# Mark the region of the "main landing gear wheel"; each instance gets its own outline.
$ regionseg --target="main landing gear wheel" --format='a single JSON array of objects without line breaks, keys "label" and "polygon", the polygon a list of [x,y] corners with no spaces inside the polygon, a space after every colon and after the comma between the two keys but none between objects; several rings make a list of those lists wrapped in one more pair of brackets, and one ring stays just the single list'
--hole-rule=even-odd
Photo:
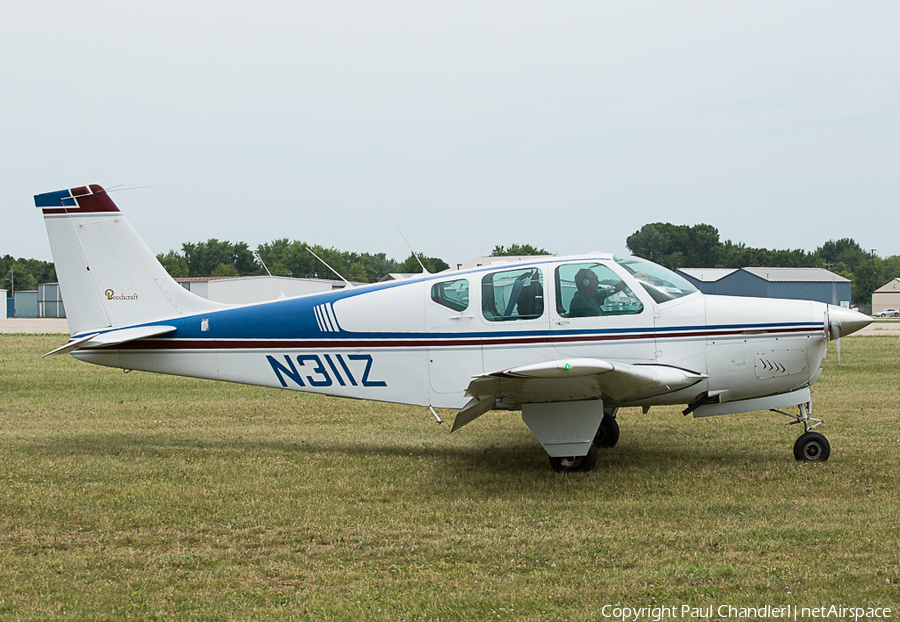
[{"label": "main landing gear wheel", "polygon": [[816,432],[806,432],[796,440],[793,451],[796,461],[813,462],[822,462],[827,461],[830,455],[830,445],[825,436]]},{"label": "main landing gear wheel", "polygon": [[593,443],[597,448],[610,448],[616,445],[620,436],[620,430],[616,418],[609,416],[604,416],[596,433]]},{"label": "main landing gear wheel", "polygon": [[597,447],[592,443],[586,456],[572,457],[550,457],[550,462],[553,470],[560,473],[579,472],[586,472],[591,470],[596,466],[597,460]]}]

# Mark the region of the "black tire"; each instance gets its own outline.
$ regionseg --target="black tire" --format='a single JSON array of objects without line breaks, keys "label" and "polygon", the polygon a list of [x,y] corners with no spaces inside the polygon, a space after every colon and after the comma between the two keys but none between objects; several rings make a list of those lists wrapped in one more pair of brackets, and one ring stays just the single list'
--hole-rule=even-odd
[{"label": "black tire", "polygon": [[806,462],[822,462],[827,461],[830,455],[830,445],[827,439],[821,434],[814,432],[807,432],[800,436],[795,443],[793,451],[796,460]]},{"label": "black tire", "polygon": [[619,427],[616,418],[609,416],[604,416],[597,431],[593,444],[599,448],[612,448],[618,443],[620,435]]},{"label": "black tire", "polygon": [[597,447],[592,443],[587,455],[578,457],[550,457],[550,462],[553,470],[559,473],[586,472],[591,470],[596,466],[597,460]]}]

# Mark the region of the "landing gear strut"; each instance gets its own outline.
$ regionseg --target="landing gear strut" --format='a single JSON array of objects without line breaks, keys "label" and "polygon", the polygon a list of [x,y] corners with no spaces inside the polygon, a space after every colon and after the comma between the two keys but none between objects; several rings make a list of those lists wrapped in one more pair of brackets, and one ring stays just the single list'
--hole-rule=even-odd
[{"label": "landing gear strut", "polygon": [[797,461],[810,462],[826,462],[830,456],[830,445],[825,436],[812,430],[822,424],[822,419],[811,418],[811,402],[799,404],[800,415],[794,415],[773,408],[773,411],[794,419],[787,425],[792,425],[800,423],[804,425],[805,432],[796,441],[793,450],[794,456]]}]

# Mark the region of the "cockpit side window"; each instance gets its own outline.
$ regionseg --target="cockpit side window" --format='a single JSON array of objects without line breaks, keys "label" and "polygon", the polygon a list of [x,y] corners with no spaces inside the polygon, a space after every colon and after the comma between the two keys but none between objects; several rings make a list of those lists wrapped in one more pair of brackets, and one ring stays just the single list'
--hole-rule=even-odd
[{"label": "cockpit side window", "polygon": [[623,257],[615,256],[615,261],[634,276],[657,303],[662,303],[692,294],[698,291],[689,281],[670,270],[652,262],[635,256]]},{"label": "cockpit side window", "polygon": [[557,311],[561,317],[569,318],[608,315],[619,315],[638,314],[643,311],[643,305],[628,286],[608,267],[596,262],[585,262],[560,265],[556,270],[556,289]]},{"label": "cockpit side window", "polygon": [[535,319],[543,315],[544,303],[542,272],[537,268],[525,268],[527,269],[509,270],[487,274],[482,281],[483,315],[489,321],[507,321]]},{"label": "cockpit side window", "polygon": [[460,279],[456,280],[435,283],[431,289],[431,300],[439,304],[458,312],[466,310],[469,304],[469,283],[467,279]]}]

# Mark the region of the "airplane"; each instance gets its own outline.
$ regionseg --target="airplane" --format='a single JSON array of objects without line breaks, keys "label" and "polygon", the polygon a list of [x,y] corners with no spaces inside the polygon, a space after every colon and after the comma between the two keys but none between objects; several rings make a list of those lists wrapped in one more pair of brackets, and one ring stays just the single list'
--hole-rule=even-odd
[{"label": "airplane", "polygon": [[[546,256],[432,274],[253,304],[230,305],[199,298],[172,279],[101,186],[91,185],[35,195],[35,205],[43,212],[72,338],[45,356],[69,353],[79,360],[105,366],[428,407],[440,423],[434,407],[458,410],[451,431],[457,431],[491,410],[518,410],[558,472],[590,471],[597,464],[597,449],[613,447],[619,441],[618,409],[685,404],[684,414],[700,417],[770,410],[787,416],[805,428],[793,447],[796,461],[819,462],[830,458],[830,443],[814,429],[823,422],[812,417],[811,387],[822,373],[828,341],[857,332],[873,320],[855,311],[821,302],[704,295],[678,274],[644,259],[598,252],[571,256]],[[799,414],[780,410],[797,406]]]}]

